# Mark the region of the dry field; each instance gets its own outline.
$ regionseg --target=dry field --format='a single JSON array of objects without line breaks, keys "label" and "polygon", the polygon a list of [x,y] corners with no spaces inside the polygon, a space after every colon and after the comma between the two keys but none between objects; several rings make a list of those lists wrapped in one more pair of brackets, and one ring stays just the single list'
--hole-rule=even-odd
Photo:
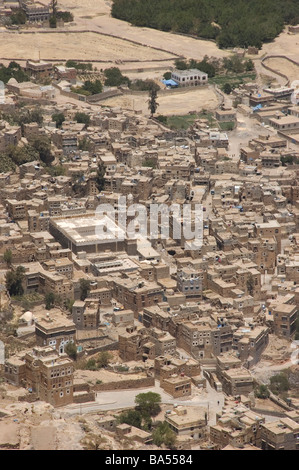
[{"label": "dry field", "polygon": [[264,44],[260,52],[260,55],[285,55],[295,60],[299,61],[299,34],[289,34],[286,28],[274,41],[270,43]]},{"label": "dry field", "polygon": [[[111,0],[59,0],[60,9],[71,11],[74,15],[74,23],[65,25],[65,32],[57,34],[52,30],[51,34],[21,34],[0,30],[0,57],[5,57],[17,59],[39,59],[52,59],[59,62],[69,59],[102,61],[95,65],[99,68],[110,67],[115,64],[127,75],[132,79],[137,78],[151,78],[160,80],[164,72],[170,69],[173,64],[174,55],[201,60],[205,55],[221,58],[229,55],[233,52],[221,50],[211,41],[200,40],[146,28],[137,28],[125,22],[112,18],[110,14]],[[178,114],[185,114],[191,111],[203,108],[210,110],[218,107],[218,101],[214,91],[211,87],[207,89],[189,90],[183,93],[160,95],[158,100],[159,104],[158,113],[167,115]],[[292,58],[299,61],[298,52],[299,35],[289,35],[286,30],[276,40],[271,43],[264,45],[258,56],[254,57],[258,74],[267,72],[260,67],[260,59],[266,55],[285,54]],[[147,94],[143,95],[125,95],[121,97],[112,98],[101,103],[107,105],[139,110],[148,115]],[[284,60],[270,64],[275,68],[282,71],[289,76],[290,80],[297,79],[296,65]],[[104,35],[81,32],[85,30],[97,32]],[[71,35],[68,31],[75,31]]]},{"label": "dry field", "polygon": [[[299,80],[299,66],[284,58],[270,58],[265,61],[265,64],[272,68],[274,70],[276,70],[282,73],[287,76],[290,81],[290,85],[294,80]],[[296,59],[299,60],[299,57]]]},{"label": "dry field", "polygon": [[[199,40],[187,37],[180,36],[147,28],[139,28],[132,26],[126,22],[115,19],[110,16],[110,6],[112,2],[105,0],[60,0],[61,8],[70,10],[74,15],[74,21],[78,27],[98,28],[101,32],[132,40],[153,47],[161,48],[178,55],[181,55],[187,58],[201,59],[205,55],[217,57],[223,57],[229,55],[229,52],[218,49],[215,43],[209,41]],[[151,60],[151,50],[149,49],[148,59]]]},{"label": "dry field", "polygon": [[70,11],[74,14],[75,18],[88,16],[93,17],[100,16],[104,15],[109,16],[112,2],[108,0],[59,0],[59,4],[62,9]]},{"label": "dry field", "polygon": [[[134,44],[124,40],[92,33],[57,33],[53,32],[49,34],[38,33],[26,34],[22,34],[7,32],[1,32],[0,34],[4,39],[0,43],[0,57],[5,58],[25,59],[29,58],[34,59],[39,59],[39,51],[41,58],[46,60],[50,59],[57,60],[72,59],[85,60],[114,61],[123,59],[130,60],[147,60],[149,53],[148,48],[143,46]],[[157,60],[170,58],[170,54],[164,52],[151,49],[151,60]]]},{"label": "dry field", "polygon": [[[74,23],[66,26],[67,30],[82,30],[86,29],[113,35],[119,38],[135,41],[144,46],[137,46],[132,43],[111,38],[111,42],[104,36],[86,36],[81,33],[74,38],[52,35],[28,35],[25,40],[23,35],[14,34],[10,36],[4,34],[3,29],[0,33],[0,57],[6,57],[10,56],[22,58],[26,57],[37,58],[40,48],[42,58],[73,58],[107,60],[146,60],[150,61],[168,58],[170,53],[200,60],[205,55],[221,58],[230,55],[231,52],[218,49],[215,42],[195,39],[147,28],[137,28],[125,22],[112,18],[110,14],[111,0],[59,0],[61,9],[70,10],[74,15]],[[287,30],[271,43],[264,45],[258,57],[273,54],[286,54],[290,57],[298,60],[298,53],[299,35],[288,34]],[[152,48],[160,48],[167,52],[160,52]],[[134,64],[137,69],[138,64]]]},{"label": "dry field", "polygon": [[[157,110],[157,114],[168,115],[182,115],[186,114],[190,111],[199,111],[204,108],[207,110],[214,110],[218,105],[218,100],[213,88],[206,88],[204,89],[188,90],[179,93],[171,92],[168,94],[158,95],[157,101],[159,105]],[[149,115],[148,104],[148,97],[146,93],[142,95],[126,95],[108,99],[102,102],[103,105],[114,107],[121,107],[125,109],[140,111],[145,115]]]}]

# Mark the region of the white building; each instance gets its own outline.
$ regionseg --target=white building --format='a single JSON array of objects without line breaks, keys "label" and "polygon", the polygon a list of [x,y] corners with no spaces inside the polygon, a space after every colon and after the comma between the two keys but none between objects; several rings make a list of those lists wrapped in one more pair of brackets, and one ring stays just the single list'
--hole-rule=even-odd
[{"label": "white building", "polygon": [[189,86],[197,86],[204,85],[208,83],[208,74],[205,73],[197,69],[191,69],[187,70],[174,70],[171,75],[171,79],[175,81],[178,85],[182,87]]}]

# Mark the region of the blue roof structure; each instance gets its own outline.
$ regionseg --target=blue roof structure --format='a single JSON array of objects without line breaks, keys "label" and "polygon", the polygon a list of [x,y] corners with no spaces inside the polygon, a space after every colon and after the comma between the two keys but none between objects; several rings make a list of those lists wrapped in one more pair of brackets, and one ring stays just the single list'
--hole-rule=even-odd
[{"label": "blue roof structure", "polygon": [[253,107],[253,111],[257,111],[261,109],[262,109],[263,105],[262,107],[262,104],[258,104],[257,106]]},{"label": "blue roof structure", "polygon": [[162,81],[166,86],[177,87],[178,87],[177,81],[176,83],[174,80],[170,79],[168,80],[162,80]]}]

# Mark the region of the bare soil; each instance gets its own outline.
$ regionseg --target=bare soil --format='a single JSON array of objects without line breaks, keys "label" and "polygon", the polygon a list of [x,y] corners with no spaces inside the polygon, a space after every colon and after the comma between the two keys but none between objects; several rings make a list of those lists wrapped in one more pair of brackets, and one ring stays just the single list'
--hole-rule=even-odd
[{"label": "bare soil", "polygon": [[[285,58],[270,58],[265,61],[266,64],[274,70],[276,70],[282,73],[287,76],[290,82],[290,85],[294,80],[299,80],[299,65],[297,65]],[[299,59],[299,54],[298,56],[298,61]]]},{"label": "bare soil", "polygon": [[[217,96],[213,88],[209,86],[209,88],[200,89],[200,88],[190,90],[190,88],[184,92],[159,95],[159,91],[157,101],[159,105],[157,109],[157,114],[165,115],[169,116],[174,115],[184,115],[191,111],[195,111],[197,112],[204,108],[207,110],[215,109],[218,105],[218,101]],[[140,111],[145,115],[149,115],[148,104],[148,96],[145,92],[143,95],[126,95],[108,99],[102,102],[104,105],[114,107],[120,107],[131,110]]]}]

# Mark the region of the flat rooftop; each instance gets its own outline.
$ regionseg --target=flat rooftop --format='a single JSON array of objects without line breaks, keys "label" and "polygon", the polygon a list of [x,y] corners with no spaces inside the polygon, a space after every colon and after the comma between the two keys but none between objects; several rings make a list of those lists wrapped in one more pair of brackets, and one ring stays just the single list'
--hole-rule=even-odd
[{"label": "flat rooftop", "polygon": [[74,217],[59,219],[52,219],[51,223],[70,240],[77,245],[84,244],[104,243],[110,241],[124,240],[126,235],[124,230],[119,227],[108,215],[97,215],[95,214],[90,216]]},{"label": "flat rooftop", "polygon": [[197,406],[197,407],[189,406],[187,407],[179,407],[171,412],[171,413],[167,415],[166,420],[174,424],[179,427],[189,426],[205,420],[206,408]]},{"label": "flat rooftop", "polygon": [[198,69],[179,70],[178,70],[177,69],[173,71],[172,74],[177,75],[184,77],[186,77],[192,75],[197,75],[206,76],[207,74],[203,72]]}]

